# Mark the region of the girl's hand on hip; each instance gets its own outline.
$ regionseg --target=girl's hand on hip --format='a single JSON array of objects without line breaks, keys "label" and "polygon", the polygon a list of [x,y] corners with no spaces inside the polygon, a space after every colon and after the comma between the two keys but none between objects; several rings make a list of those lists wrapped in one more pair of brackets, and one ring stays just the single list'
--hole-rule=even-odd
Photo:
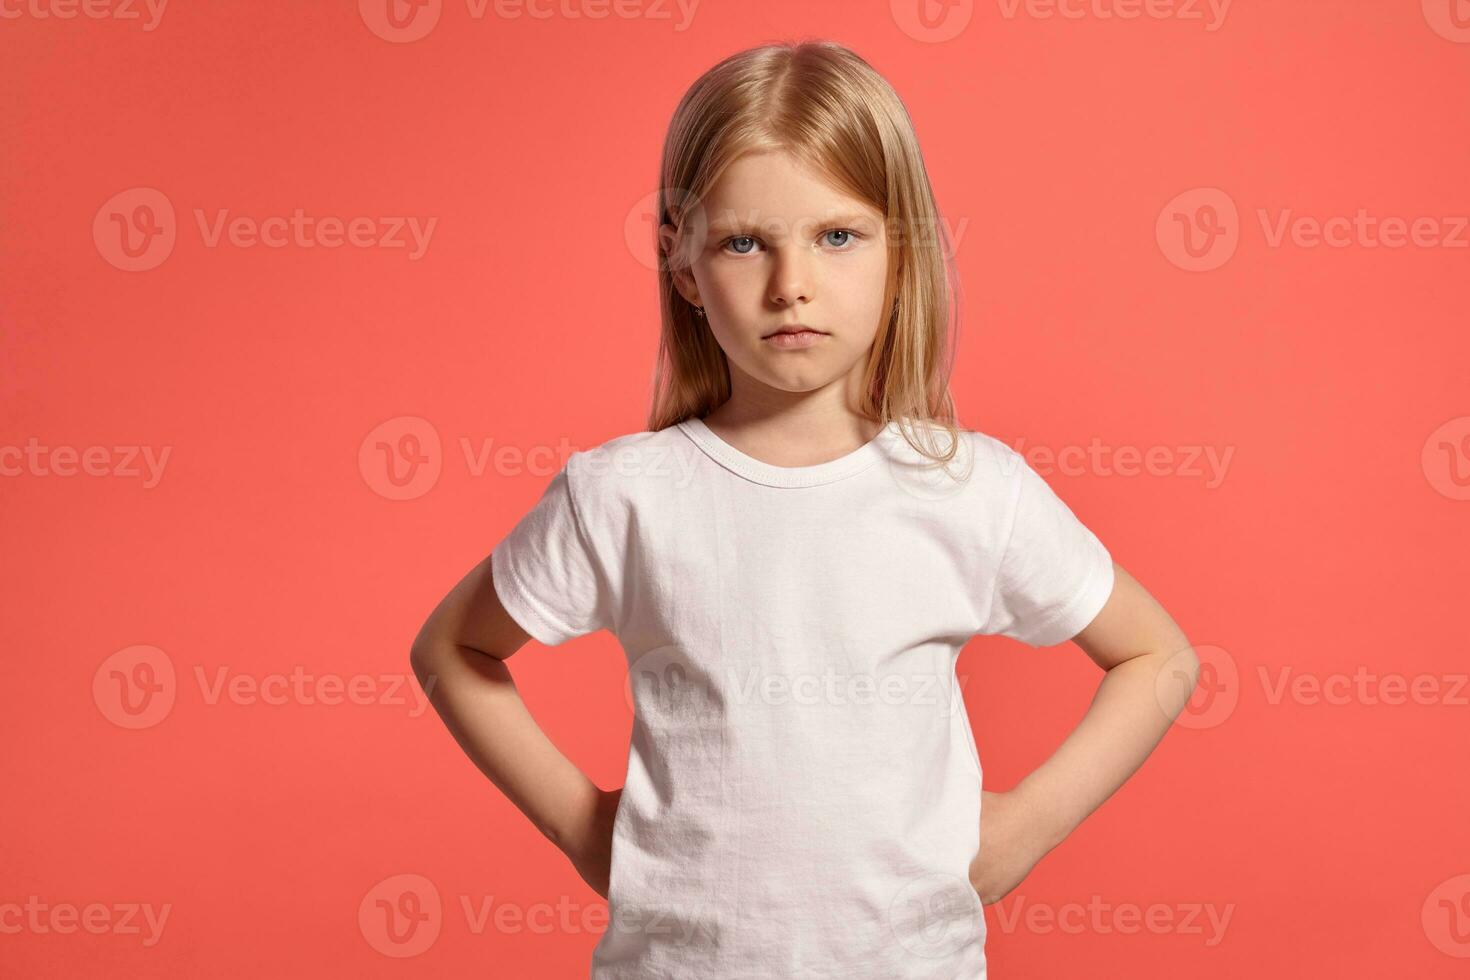
[{"label": "girl's hand on hip", "polygon": [[980,849],[969,866],[969,879],[983,905],[993,904],[1003,898],[1021,883],[1048,850],[1036,830],[1037,821],[1020,796],[1012,792],[999,793],[982,791]]},{"label": "girl's hand on hip", "polygon": [[600,897],[607,899],[609,890],[614,819],[623,791],[619,789],[600,792],[596,808],[583,830],[565,851],[580,876]]}]

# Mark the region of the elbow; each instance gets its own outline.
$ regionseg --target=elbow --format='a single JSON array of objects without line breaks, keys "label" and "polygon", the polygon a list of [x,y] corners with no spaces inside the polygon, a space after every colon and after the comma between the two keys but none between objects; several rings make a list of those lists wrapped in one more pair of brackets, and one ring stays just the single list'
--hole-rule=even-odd
[{"label": "elbow", "polygon": [[1173,647],[1173,652],[1167,655],[1160,668],[1162,674],[1156,684],[1160,705],[1171,719],[1177,718],[1186,709],[1198,686],[1201,674],[1201,662],[1193,647],[1181,634],[1179,645]]},{"label": "elbow", "polygon": [[438,673],[439,669],[441,645],[431,635],[421,632],[411,645],[409,659],[410,667],[416,677],[422,685],[428,677]]},{"label": "elbow", "polygon": [[1176,629],[1176,634],[1173,647],[1175,651],[1169,660],[1170,666],[1181,678],[1181,682],[1187,684],[1188,688],[1192,691],[1198,683],[1201,671],[1201,661],[1192,644],[1184,633]]},{"label": "elbow", "polygon": [[410,669],[422,686],[425,676],[432,671],[428,661],[428,655],[423,647],[416,644],[411,647],[409,658]]}]

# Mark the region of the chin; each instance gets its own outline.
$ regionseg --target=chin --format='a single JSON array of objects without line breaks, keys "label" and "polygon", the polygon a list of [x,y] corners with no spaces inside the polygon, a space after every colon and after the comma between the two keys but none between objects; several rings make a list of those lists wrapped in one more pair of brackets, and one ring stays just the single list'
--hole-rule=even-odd
[{"label": "chin", "polygon": [[835,379],[836,375],[803,373],[785,373],[762,376],[762,380],[771,387],[785,392],[794,394],[815,391],[828,385]]}]

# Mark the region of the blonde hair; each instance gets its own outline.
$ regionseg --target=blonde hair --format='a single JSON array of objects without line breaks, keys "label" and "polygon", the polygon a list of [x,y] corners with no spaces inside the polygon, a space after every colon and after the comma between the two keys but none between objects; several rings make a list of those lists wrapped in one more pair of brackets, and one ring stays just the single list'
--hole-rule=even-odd
[{"label": "blonde hair", "polygon": [[[817,171],[849,194],[885,214],[890,264],[883,308],[893,310],[876,334],[866,367],[860,412],[881,423],[898,420],[908,442],[930,459],[943,462],[953,458],[958,441],[953,399],[948,384],[954,348],[949,332],[959,324],[949,239],[942,225],[909,114],[890,84],[861,57],[838,43],[810,40],[751,48],[722,60],[693,83],[674,112],[664,146],[657,200],[658,224],[674,224],[677,237],[672,256],[658,247],[662,325],[649,427],[656,431],[693,416],[702,417],[730,397],[729,369],[725,354],[704,322],[674,286],[673,270],[704,243],[683,241],[703,233],[681,224],[735,159],[751,151],[783,150]],[[909,430],[922,419],[938,423],[948,435],[943,449],[919,444]]]}]

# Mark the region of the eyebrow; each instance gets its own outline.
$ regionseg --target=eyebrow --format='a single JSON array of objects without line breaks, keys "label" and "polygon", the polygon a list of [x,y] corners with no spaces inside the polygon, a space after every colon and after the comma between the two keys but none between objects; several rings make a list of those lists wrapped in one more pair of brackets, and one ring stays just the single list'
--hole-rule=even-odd
[{"label": "eyebrow", "polygon": [[[709,233],[724,236],[760,235],[762,226],[772,220],[757,218],[753,221],[745,217],[730,214],[729,209],[725,209],[718,218],[710,222]],[[864,225],[871,226],[878,220],[865,213],[853,211],[843,211],[819,218],[799,219],[791,225],[805,222],[823,229]]]}]

